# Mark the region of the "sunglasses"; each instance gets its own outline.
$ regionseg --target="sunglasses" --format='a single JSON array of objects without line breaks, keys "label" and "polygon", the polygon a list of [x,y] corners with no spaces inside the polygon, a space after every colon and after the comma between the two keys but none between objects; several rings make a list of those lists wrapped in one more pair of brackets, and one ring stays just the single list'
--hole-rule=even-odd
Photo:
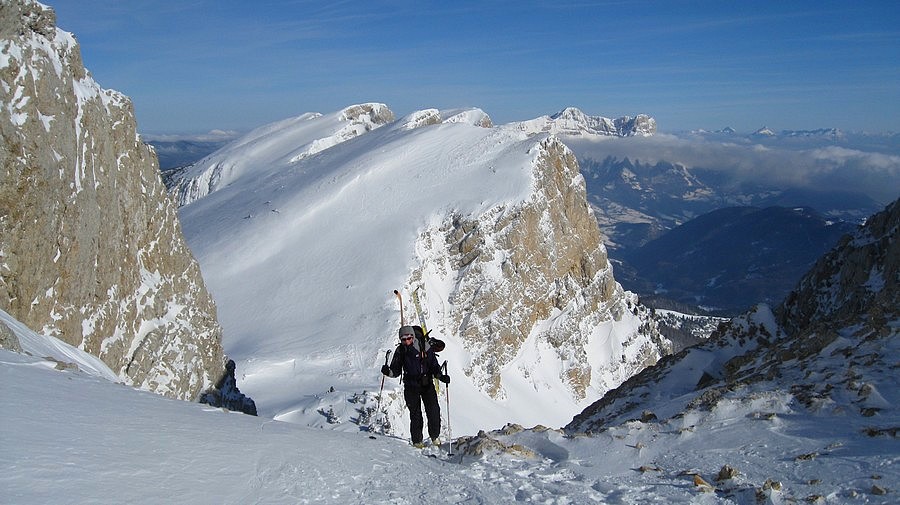
[{"label": "sunglasses", "polygon": [[414,338],[413,335],[405,335],[400,337],[401,340],[404,341],[412,340]]}]

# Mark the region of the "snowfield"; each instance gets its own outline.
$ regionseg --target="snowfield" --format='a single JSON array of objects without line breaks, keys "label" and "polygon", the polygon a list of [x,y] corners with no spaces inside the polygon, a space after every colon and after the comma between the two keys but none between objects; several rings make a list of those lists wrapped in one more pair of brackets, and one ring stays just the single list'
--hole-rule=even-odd
[{"label": "snowfield", "polygon": [[[415,450],[405,440],[362,432],[333,431],[228,412],[203,405],[169,399],[109,381],[91,357],[50,337],[39,336],[11,323],[8,314],[0,313],[30,352],[46,352],[61,362],[0,350],[0,376],[3,382],[0,422],[4,457],[0,463],[2,503],[92,503],[341,504],[486,503],[619,504],[650,503],[755,504],[759,503],[894,504],[900,489],[900,445],[896,439],[898,387],[895,371],[885,369],[879,378],[894,387],[880,390],[881,412],[869,421],[837,408],[808,413],[785,391],[761,391],[724,400],[710,412],[692,411],[668,420],[628,421],[594,435],[565,436],[560,430],[539,428],[521,431],[514,426],[484,436],[479,456],[475,439],[446,456],[447,446]],[[873,426],[893,427],[878,433]],[[900,351],[896,343],[884,352]]]},{"label": "snowfield", "polygon": [[[439,359],[447,361],[456,400],[455,433],[474,435],[480,428],[499,428],[508,422],[562,425],[605,391],[627,379],[621,366],[608,373],[602,368],[626,355],[638,363],[639,344],[626,349],[623,343],[637,333],[642,321],[628,310],[593,324],[591,342],[583,350],[589,356],[592,373],[585,397],[577,399],[563,379],[566,374],[558,351],[536,341],[542,329],[566,323],[569,316],[561,312],[535,325],[524,344],[502,369],[503,395],[493,398],[485,394],[485,381],[447,314],[467,301],[457,302],[461,268],[449,256],[445,227],[452,215],[466,220],[508,214],[538,195],[535,171],[547,134],[534,135],[517,124],[486,128],[487,114],[477,109],[441,111],[431,109],[381,124],[366,123],[366,128],[346,136],[348,113],[308,114],[263,127],[220,149],[185,172],[208,191],[179,209],[184,234],[201,267],[206,284],[216,301],[226,354],[237,363],[238,387],[256,402],[260,415],[307,426],[354,431],[369,418],[356,412],[360,403],[373,408],[385,354],[396,347],[401,314],[393,290],[403,293],[406,321],[419,323],[410,297],[417,286],[427,288],[419,294],[428,329],[448,344]],[[397,379],[388,379],[383,399],[391,434],[407,435],[408,418]],[[380,110],[379,119],[387,115],[382,104],[361,104],[344,110]],[[486,290],[494,280],[487,273],[481,287]],[[496,277],[500,279],[502,258],[496,258]],[[416,268],[421,268],[421,279],[411,279]],[[485,345],[491,345],[491,335],[483,335]],[[583,184],[579,174],[572,184]]]}]

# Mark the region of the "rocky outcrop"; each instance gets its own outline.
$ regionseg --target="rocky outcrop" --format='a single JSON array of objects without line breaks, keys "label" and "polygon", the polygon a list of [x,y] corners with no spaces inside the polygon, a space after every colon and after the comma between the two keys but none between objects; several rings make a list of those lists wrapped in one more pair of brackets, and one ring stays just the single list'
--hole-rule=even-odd
[{"label": "rocky outcrop", "polygon": [[788,333],[796,334],[822,321],[833,323],[856,320],[865,315],[866,324],[875,326],[884,325],[891,313],[884,313],[884,308],[890,308],[897,299],[900,286],[900,243],[897,239],[900,226],[900,200],[896,200],[881,212],[869,218],[863,228],[856,234],[845,236],[830,253],[822,257],[777,310],[778,320]]},{"label": "rocky outcrop", "polygon": [[[421,250],[427,250],[425,264],[444,262],[438,270],[451,274],[456,289],[448,301],[456,308],[450,315],[449,327],[455,328],[472,358],[466,372],[493,398],[502,399],[505,395],[500,373],[520,354],[527,339],[534,338],[536,346],[549,346],[563,365],[559,375],[577,400],[583,400],[590,384],[606,391],[671,351],[671,343],[659,334],[655,323],[630,293],[626,293],[614,279],[597,224],[586,201],[584,182],[573,153],[554,136],[537,145],[534,161],[534,189],[529,201],[511,208],[497,208],[476,217],[455,215],[421,237]],[[598,327],[626,318],[636,318],[635,329],[619,341],[608,345],[617,349],[617,355],[599,358],[595,333]],[[413,274],[413,283],[423,276],[421,269]],[[550,325],[538,324],[553,319]]]},{"label": "rocky outcrop", "polygon": [[722,325],[707,342],[665,358],[656,365],[633,377],[576,416],[566,428],[569,432],[589,432],[641,417],[640,413],[651,399],[661,411],[655,413],[661,419],[668,419],[694,409],[711,410],[724,398],[742,394],[752,399],[755,392],[786,390],[804,407],[811,410],[827,408],[839,413],[853,412],[869,418],[888,406],[876,391],[894,388],[890,370],[896,367],[896,355],[892,351],[900,331],[900,289],[898,230],[900,226],[900,203],[899,199],[871,218],[854,234],[848,236],[818,262],[780,306],[773,311],[763,305]]},{"label": "rocky outcrop", "polygon": [[242,393],[237,386],[235,374],[236,365],[233,360],[228,360],[225,366],[225,372],[213,388],[211,388],[202,394],[199,399],[200,403],[208,404],[212,406],[240,412],[250,415],[257,416],[257,411],[256,406],[254,401]]},{"label": "rocky outcrop", "polygon": [[0,321],[0,349],[4,349],[16,352],[22,352],[22,348],[17,336],[3,321]]},{"label": "rocky outcrop", "polygon": [[194,399],[222,373],[223,357],[215,307],[201,279],[199,268],[183,239],[175,208],[161,182],[155,154],[137,135],[132,102],[116,91],[102,89],[84,68],[74,36],[56,28],[54,11],[29,0],[2,0],[0,15],[0,83],[0,257],[0,307],[36,331],[53,336],[98,356],[127,383],[176,398]]},{"label": "rocky outcrop", "polygon": [[400,129],[414,129],[437,124],[462,123],[485,128],[489,128],[493,127],[493,123],[489,115],[482,110],[477,108],[470,108],[466,109],[445,111],[443,112],[433,108],[416,111],[407,116]]}]

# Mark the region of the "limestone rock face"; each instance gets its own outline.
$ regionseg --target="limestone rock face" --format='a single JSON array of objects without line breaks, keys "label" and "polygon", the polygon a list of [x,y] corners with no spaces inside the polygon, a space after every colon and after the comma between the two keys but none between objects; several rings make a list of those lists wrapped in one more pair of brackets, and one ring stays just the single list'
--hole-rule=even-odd
[{"label": "limestone rock face", "polygon": [[[585,196],[585,187],[574,154],[553,135],[538,144],[534,167],[535,185],[531,200],[520,206],[496,209],[477,217],[450,216],[441,227],[425,233],[419,241],[426,265],[440,264],[439,271],[454,278],[456,288],[448,301],[455,307],[448,326],[457,329],[473,358],[466,372],[491,398],[505,398],[501,373],[522,351],[527,339],[534,339],[533,345],[552,349],[562,364],[559,377],[569,388],[576,399],[583,400],[590,384],[605,392],[671,351],[671,343],[661,335],[644,308],[615,281],[597,225]],[[609,345],[619,351],[613,356],[596,344],[598,328],[627,318],[635,320],[625,338]],[[412,283],[427,275],[421,269],[413,275]],[[552,325],[539,324],[552,319]]]},{"label": "limestone rock face", "polygon": [[15,334],[4,322],[0,321],[0,349],[4,349],[16,352],[22,352],[22,348],[17,336]]},{"label": "limestone rock face", "polygon": [[156,155],[137,135],[132,102],[120,93],[100,88],[83,66],[75,37],[55,27],[55,12],[31,0],[1,0],[0,5],[0,144],[0,307],[36,331],[57,337],[99,357],[127,383],[176,398],[193,399],[221,375],[224,361],[215,307],[202,281],[198,265],[184,241],[175,209],[160,179]]}]

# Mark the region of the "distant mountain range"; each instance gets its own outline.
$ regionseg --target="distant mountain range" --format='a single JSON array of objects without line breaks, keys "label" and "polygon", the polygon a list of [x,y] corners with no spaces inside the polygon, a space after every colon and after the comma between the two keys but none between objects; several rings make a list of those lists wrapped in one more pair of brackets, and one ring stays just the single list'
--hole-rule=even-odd
[{"label": "distant mountain range", "polygon": [[880,203],[861,193],[836,189],[785,188],[773,183],[768,183],[763,176],[754,181],[737,180],[725,171],[700,168],[689,168],[679,163],[660,161],[652,164],[626,158],[608,157],[602,160],[579,159],[586,182],[589,199],[597,214],[600,225],[607,237],[607,244],[612,252],[633,250],[658,237],[663,233],[706,213],[725,207],[744,206],[759,206],[810,207],[829,219],[859,222],[882,207]]},{"label": "distant mountain range", "polygon": [[687,305],[702,306],[721,314],[734,314],[761,301],[776,303],[789,291],[816,258],[828,250],[839,238],[880,208],[880,204],[864,194],[840,189],[818,190],[801,187],[784,187],[761,177],[755,180],[738,180],[726,171],[687,167],[681,164],[664,161],[653,163],[610,157],[599,161],[588,158],[580,160],[590,201],[595,211],[616,269],[617,279],[652,306],[668,308]]},{"label": "distant mountain range", "polygon": [[711,136],[716,135],[736,137],[737,138],[744,137],[758,140],[762,138],[814,138],[838,141],[843,141],[853,138],[863,137],[867,136],[872,137],[895,137],[898,135],[892,132],[883,133],[861,132],[847,132],[838,128],[820,128],[808,130],[795,130],[789,129],[777,130],[764,126],[748,134],[743,134],[731,127],[725,127],[721,129],[712,131],[703,129],[693,130],[689,133],[696,135],[704,135]]},{"label": "distant mountain range", "polygon": [[731,207],[713,211],[689,221],[636,249],[623,251],[622,262],[616,272],[617,277],[624,285],[641,294],[644,301],[674,300],[682,303],[705,306],[709,309],[734,313],[747,309],[755,303],[763,302],[775,305],[783,299],[801,277],[825,251],[831,249],[843,235],[855,231],[856,225],[843,221],[828,221],[810,208],[758,207]]},{"label": "distant mountain range", "polygon": [[[740,176],[719,166],[690,166],[682,162],[666,160],[664,145],[656,161],[609,155],[598,159],[595,153],[613,139],[651,137],[656,134],[656,121],[645,115],[613,119],[591,116],[571,106],[555,114],[511,124],[526,134],[556,134],[573,149],[585,178],[588,198],[595,213],[611,257],[625,286],[660,307],[681,307],[704,305],[731,314],[761,300],[774,301],[785,294],[808,266],[811,257],[824,253],[837,237],[817,242],[815,248],[780,250],[779,238],[789,231],[778,226],[800,227],[802,236],[816,234],[826,220],[836,223],[828,228],[831,234],[845,232],[881,208],[884,204],[850,187],[812,187],[786,184],[766,171],[772,167],[760,167],[758,177]],[[741,250],[755,252],[732,257],[728,266],[736,271],[723,273],[719,264],[714,271],[710,261],[696,261],[682,269],[707,282],[662,283],[657,276],[666,261],[650,264],[647,259],[664,255],[665,251],[650,252],[661,246],[648,244],[700,216],[729,207],[751,207],[742,212],[717,213],[702,222],[714,222],[724,229],[757,228],[750,221],[760,218],[772,233],[759,235],[710,233],[688,238],[695,225],[678,231],[681,244],[697,244],[723,251],[743,243]],[[894,152],[895,135],[847,133],[835,128],[777,131],[764,127],[750,134],[740,134],[730,127],[713,132],[695,131],[690,134],[709,142],[734,142],[741,145],[784,143],[799,149],[836,143],[868,146],[874,151]],[[215,142],[154,142],[163,167],[182,163],[221,146]],[[809,215],[819,215],[819,221],[808,220],[798,223],[784,219],[772,219],[775,213],[758,212],[768,207],[781,207],[784,215],[793,215],[793,208],[805,208]],[[163,178],[169,188],[191,178],[181,169],[164,171]],[[411,121],[424,124],[433,123],[436,112],[421,111]],[[203,166],[216,167],[214,179],[233,169],[218,165],[217,159],[211,158]],[[722,278],[731,277],[730,288],[708,283],[708,279]],[[783,262],[783,266],[759,270],[755,265]],[[762,293],[768,281],[778,288]],[[640,265],[632,264],[635,258],[644,258]],[[766,275],[777,272],[776,278],[766,279]],[[745,272],[756,270],[756,274],[748,277]],[[739,221],[727,223],[729,215]],[[730,156],[734,153],[726,150],[722,156]],[[749,240],[764,247],[753,247]],[[787,258],[792,252],[801,256]],[[677,160],[677,153],[667,154]]]},{"label": "distant mountain range", "polygon": [[229,138],[214,140],[151,140],[147,143],[155,148],[159,161],[160,168],[163,172],[182,167],[187,166],[191,164],[224,146],[233,139]]},{"label": "distant mountain range", "polygon": [[[783,130],[779,133],[764,126],[751,134],[751,137],[780,137],[784,138],[795,137],[813,137],[826,138],[832,140],[840,140],[846,137],[842,130],[835,128],[826,128],[811,130]],[[734,133],[733,129],[730,133]]]}]

